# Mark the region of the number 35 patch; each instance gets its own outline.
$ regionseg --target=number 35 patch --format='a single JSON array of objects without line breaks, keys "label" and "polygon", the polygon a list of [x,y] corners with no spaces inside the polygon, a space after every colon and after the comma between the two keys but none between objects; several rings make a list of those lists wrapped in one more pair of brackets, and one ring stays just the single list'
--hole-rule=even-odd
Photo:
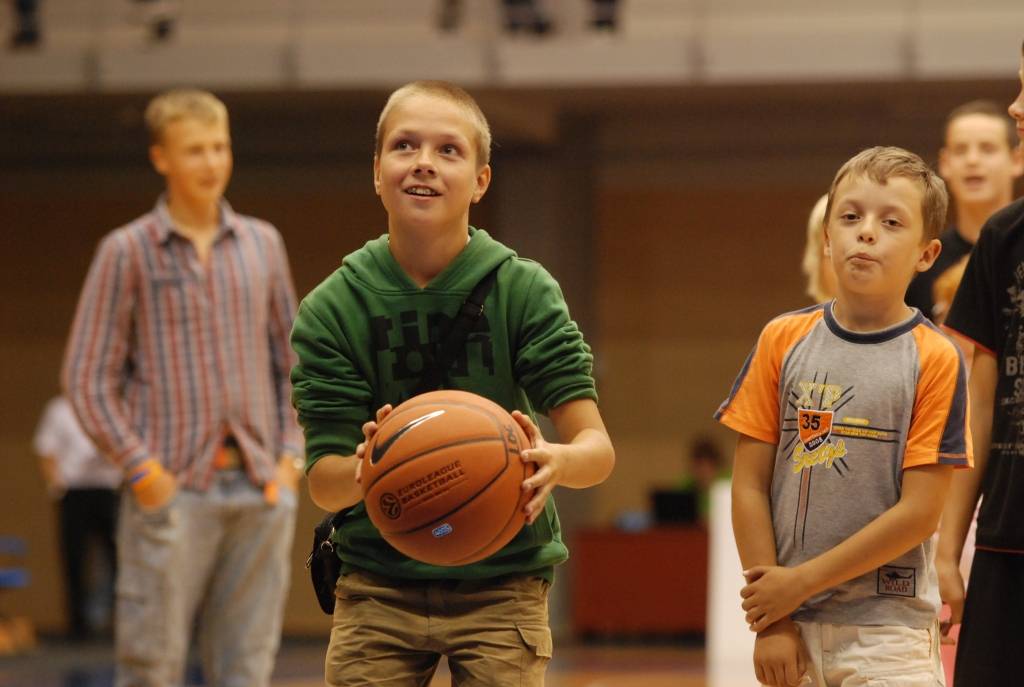
[{"label": "number 35 patch", "polygon": [[831,435],[833,423],[833,411],[798,409],[798,419],[799,437],[806,451],[812,451],[826,441]]}]

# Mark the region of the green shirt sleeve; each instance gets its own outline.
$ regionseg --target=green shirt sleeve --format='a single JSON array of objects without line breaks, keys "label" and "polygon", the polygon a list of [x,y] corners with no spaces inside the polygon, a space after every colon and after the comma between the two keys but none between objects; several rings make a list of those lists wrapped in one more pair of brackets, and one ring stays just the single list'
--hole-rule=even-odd
[{"label": "green shirt sleeve", "polygon": [[560,287],[551,275],[538,264],[524,296],[523,314],[517,338],[514,365],[514,372],[533,407],[546,414],[553,408],[572,400],[585,399],[597,400],[596,388],[592,376],[593,356],[576,323],[571,319]]},{"label": "green shirt sleeve", "polygon": [[315,306],[304,300],[298,310],[291,336],[291,344],[297,355],[298,360],[290,375],[293,387],[292,400],[305,435],[307,470],[320,458],[327,454],[352,455],[363,438],[361,427],[370,417],[373,396],[368,382],[356,367],[339,320],[328,312],[321,314]]}]

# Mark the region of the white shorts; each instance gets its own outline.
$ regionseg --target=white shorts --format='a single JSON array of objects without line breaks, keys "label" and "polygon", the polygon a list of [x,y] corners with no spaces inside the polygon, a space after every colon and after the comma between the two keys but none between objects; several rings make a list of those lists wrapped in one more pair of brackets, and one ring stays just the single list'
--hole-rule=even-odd
[{"label": "white shorts", "polygon": [[946,687],[939,649],[939,634],[937,621],[932,629],[919,629],[902,626],[874,626],[840,625],[796,621],[810,659],[806,675],[800,684],[815,687]]}]

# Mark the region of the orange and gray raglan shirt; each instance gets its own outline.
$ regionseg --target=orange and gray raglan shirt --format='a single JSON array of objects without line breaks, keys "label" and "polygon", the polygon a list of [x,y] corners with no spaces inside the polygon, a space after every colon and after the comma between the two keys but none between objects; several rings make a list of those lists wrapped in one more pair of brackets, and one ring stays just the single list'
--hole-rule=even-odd
[{"label": "orange and gray raglan shirt", "polygon": [[[767,324],[715,418],[733,430],[777,446],[771,489],[771,505],[778,564],[792,568],[837,546],[899,501],[903,469],[936,463],[968,468],[972,463],[968,419],[966,372],[958,347],[916,310],[909,320],[879,332],[859,333],[844,329],[834,318],[830,303],[779,316]],[[940,605],[931,538],[874,571],[850,580],[805,601],[792,616],[795,620],[857,625],[900,625],[927,629],[936,619]]]}]

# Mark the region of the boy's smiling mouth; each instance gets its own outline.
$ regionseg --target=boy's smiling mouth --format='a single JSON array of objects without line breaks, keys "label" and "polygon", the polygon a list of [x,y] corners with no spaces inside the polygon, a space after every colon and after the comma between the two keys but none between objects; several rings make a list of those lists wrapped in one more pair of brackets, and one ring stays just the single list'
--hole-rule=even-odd
[{"label": "boy's smiling mouth", "polygon": [[411,195],[428,197],[435,196],[440,196],[441,194],[433,189],[425,186],[414,186],[404,189],[404,193]]}]

